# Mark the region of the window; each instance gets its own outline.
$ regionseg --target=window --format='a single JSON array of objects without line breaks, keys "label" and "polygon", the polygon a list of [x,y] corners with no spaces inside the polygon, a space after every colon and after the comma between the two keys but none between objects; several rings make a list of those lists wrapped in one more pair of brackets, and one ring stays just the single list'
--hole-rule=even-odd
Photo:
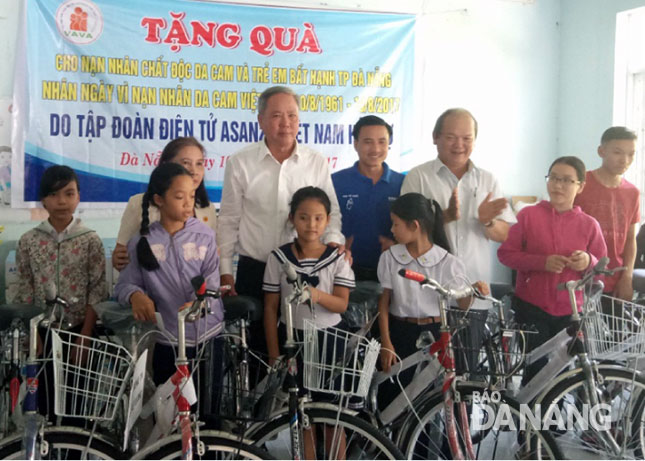
[{"label": "window", "polygon": [[614,86],[614,103],[613,124],[626,126],[634,130],[638,136],[637,149],[634,162],[625,175],[626,179],[636,185],[641,193],[641,218],[645,220],[645,82],[645,7],[622,12],[617,14],[615,61]]}]

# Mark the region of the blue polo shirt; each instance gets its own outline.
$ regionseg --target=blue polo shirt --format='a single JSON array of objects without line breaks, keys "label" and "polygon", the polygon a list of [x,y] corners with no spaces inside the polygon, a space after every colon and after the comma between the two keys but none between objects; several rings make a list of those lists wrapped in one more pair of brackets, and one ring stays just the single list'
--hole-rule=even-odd
[{"label": "blue polo shirt", "polygon": [[404,175],[391,170],[386,163],[383,163],[383,174],[377,183],[373,184],[371,179],[361,174],[358,169],[358,161],[351,167],[332,174],[332,179],[342,215],[342,232],[346,238],[354,237],[351,248],[354,264],[361,267],[377,269],[381,251],[381,246],[378,239],[380,235],[393,238],[391,233],[390,202],[399,197]]}]

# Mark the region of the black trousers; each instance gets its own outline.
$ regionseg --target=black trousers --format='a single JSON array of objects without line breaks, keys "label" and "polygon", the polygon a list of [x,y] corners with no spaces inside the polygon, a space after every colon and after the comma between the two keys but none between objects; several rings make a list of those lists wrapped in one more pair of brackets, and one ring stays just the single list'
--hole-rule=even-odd
[{"label": "black trousers", "polygon": [[[398,320],[389,315],[389,329],[390,337],[396,353],[401,361],[418,350],[416,343],[421,333],[429,330],[437,341],[439,338],[439,332],[440,324],[436,323],[423,325],[419,325]],[[386,381],[379,386],[378,393],[378,406],[382,410],[388,406],[401,392],[401,388],[395,378],[394,382]],[[401,385],[405,388],[412,380],[414,375],[415,367],[409,369],[401,372],[398,376]]]},{"label": "black trousers", "polygon": [[[527,342],[527,352],[530,352],[546,342],[557,334],[571,323],[571,316],[554,316],[549,314],[539,307],[525,301],[515,296],[513,302],[513,306],[517,323],[525,326],[521,328],[538,331],[535,333],[526,334]],[[529,382],[549,360],[545,357],[526,367],[522,381],[523,385]]]},{"label": "black trousers", "polygon": [[[237,294],[256,297],[263,306],[264,297],[262,286],[266,263],[254,259],[249,257],[240,255],[238,264],[235,287]],[[268,353],[264,329],[263,320],[261,319],[251,323],[249,327],[249,334],[248,343],[250,348],[266,356]]]}]

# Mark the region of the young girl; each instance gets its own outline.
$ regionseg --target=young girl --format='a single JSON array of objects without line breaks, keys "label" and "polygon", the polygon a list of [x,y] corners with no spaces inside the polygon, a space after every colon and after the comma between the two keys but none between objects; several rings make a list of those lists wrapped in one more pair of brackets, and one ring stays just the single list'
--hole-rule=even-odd
[{"label": "young girl", "polygon": [[[194,216],[216,231],[216,216],[215,211],[209,200],[203,180],[205,171],[204,165],[205,149],[194,137],[180,137],[171,141],[165,146],[159,159],[159,164],[170,162],[179,164],[185,167],[191,175],[195,192],[195,205]],[[141,214],[143,194],[136,194],[130,198],[123,214],[115,248],[112,255],[112,265],[119,271],[128,264],[128,255],[126,247],[127,243],[138,232],[142,218]],[[150,223],[158,221],[160,217],[159,212],[156,208],[151,208],[148,217]]]},{"label": "young girl", "polygon": [[[308,283],[315,314],[315,321],[318,327],[340,327],[341,315],[347,308],[350,288],[354,287],[354,275],[349,264],[336,248],[322,244],[321,238],[327,226],[331,209],[330,199],[323,190],[309,185],[296,191],[290,204],[289,219],[297,232],[297,236],[293,243],[287,244],[273,251],[268,258],[262,287],[265,292],[264,311],[264,324],[269,357],[271,362],[280,355],[280,346],[286,338],[285,320],[280,317],[280,336],[278,332],[278,323],[280,300],[291,293],[292,287],[286,280],[282,267],[286,262],[291,263],[302,280]],[[300,305],[293,308],[293,326],[298,330],[304,329],[304,319],[314,319],[308,306]],[[315,459],[313,435],[316,431],[306,431],[304,439],[305,459]],[[329,441],[333,439],[334,428],[328,428],[329,434],[325,439]],[[339,453],[344,453],[344,436],[339,447]],[[298,365],[300,376],[302,375],[302,366]]]},{"label": "young girl", "polygon": [[[449,253],[449,245],[444,229],[442,211],[436,201],[432,201],[417,193],[409,193],[401,196],[391,204],[392,233],[398,243],[381,254],[377,272],[383,291],[379,298],[379,324],[381,335],[381,367],[387,372],[397,360],[397,356],[402,359],[417,351],[416,342],[421,332],[430,331],[435,338],[439,338],[440,316],[438,294],[429,289],[423,289],[419,283],[401,277],[398,273],[402,268],[421,273],[441,284],[460,289],[467,281],[465,267],[459,259]],[[383,383],[386,387],[379,390],[379,406],[384,407],[397,395],[400,389],[398,383]],[[410,383],[414,370],[407,370],[399,375],[399,379],[404,386]],[[468,298],[456,301],[460,307],[467,308],[472,300]],[[488,293],[487,284],[478,281],[476,287],[484,293]]]},{"label": "young girl", "polygon": [[[56,165],[45,170],[41,179],[39,195],[43,205],[49,214],[48,219],[21,236],[17,247],[16,260],[18,271],[18,289],[8,301],[24,312],[28,305],[44,306],[49,285],[54,287],[54,293],[71,303],[64,313],[64,324],[71,326],[70,331],[82,334],[76,340],[76,345],[86,343],[85,337],[92,336],[97,317],[93,307],[107,298],[107,291],[105,267],[106,263],[102,241],[96,232],[84,226],[79,219],[74,219],[74,213],[80,201],[80,189],[76,172],[67,166]],[[39,408],[54,420],[54,409],[53,364],[48,360],[43,376],[44,392],[39,392]],[[88,359],[83,349],[74,347],[70,352],[70,359],[75,362]],[[49,350],[52,345],[45,343],[44,347]],[[39,349],[43,347],[39,337]]]},{"label": "young girl", "polygon": [[[132,306],[134,319],[155,322],[155,310],[160,313],[165,329],[177,339],[177,314],[180,309],[191,305],[196,296],[190,280],[197,275],[203,276],[209,289],[217,289],[219,285],[219,262],[214,231],[194,217],[195,188],[191,175],[184,167],[175,163],[162,163],[152,172],[147,190],[142,199],[142,221],[139,235],[132,238],[128,244],[129,263],[121,273],[114,291],[120,304]],[[212,313],[194,323],[186,324],[187,355],[194,358],[196,345],[218,334],[223,318],[223,307],[220,299],[210,299]],[[163,336],[155,347],[153,360],[154,380],[157,385],[164,382],[175,372],[173,345]],[[160,212],[160,221],[149,224],[148,210],[151,205]]]},{"label": "young girl", "polygon": [[70,167],[57,165],[49,168],[44,172],[41,181],[39,194],[43,205],[49,214],[48,219],[21,236],[17,247],[16,258],[19,284],[11,303],[44,305],[47,284],[54,284],[57,294],[71,303],[69,311],[65,312],[65,321],[71,324],[77,333],[90,337],[96,321],[96,314],[91,307],[107,298],[107,290],[105,268],[106,261],[102,241],[96,232],[84,226],[79,219],[74,219],[73,215],[80,201],[80,189],[76,173]]},{"label": "young girl", "polygon": [[[536,205],[522,209],[517,216],[518,222],[511,228],[507,239],[497,251],[500,262],[517,271],[514,307],[517,323],[533,326],[538,333],[527,335],[529,351],[544,343],[569,324],[571,309],[567,290],[558,290],[557,284],[580,278],[582,272],[594,264],[607,253],[606,247],[599,224],[595,219],[583,213],[578,206],[573,206],[575,197],[584,189],[585,171],[584,163],[576,157],[569,156],[556,159],[551,166],[546,181],[550,201],[542,201]],[[543,359],[530,367],[524,375],[525,383],[547,362]],[[582,303],[582,294],[577,292],[577,302]]]}]

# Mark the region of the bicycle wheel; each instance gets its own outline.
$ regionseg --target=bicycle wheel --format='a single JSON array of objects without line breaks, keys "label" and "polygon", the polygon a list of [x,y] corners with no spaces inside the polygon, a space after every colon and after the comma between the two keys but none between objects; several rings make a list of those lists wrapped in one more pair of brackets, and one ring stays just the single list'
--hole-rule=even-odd
[{"label": "bicycle wheel", "polygon": [[[92,459],[100,459],[107,460],[123,458],[123,454],[111,444],[95,437],[90,438],[90,434],[82,429],[51,427],[44,430],[44,439],[48,444],[48,452],[39,459],[65,460]],[[25,455],[22,445],[23,434],[19,433],[0,441],[0,459],[24,459]]]},{"label": "bicycle wheel", "polygon": [[[561,459],[560,452],[551,434],[547,431],[537,431],[521,417],[519,403],[501,394],[496,394],[490,399],[473,396],[492,395],[485,387],[463,386],[458,386],[461,401],[465,402],[468,410],[468,421],[472,434],[478,435],[471,438],[476,459]],[[442,393],[438,392],[419,406],[415,414],[410,415],[398,435],[398,444],[403,450],[405,459],[453,459],[447,437],[445,421],[445,406]],[[457,439],[465,453],[466,436],[457,422]],[[458,405],[455,404],[455,417],[458,421],[457,410]]]},{"label": "bicycle wheel", "polygon": [[[399,449],[384,435],[377,430],[374,426],[359,418],[336,410],[323,408],[306,408],[305,412],[310,424],[317,425],[318,430],[324,425],[338,428],[344,431],[346,443],[345,459],[400,459],[404,457]],[[289,426],[289,418],[287,413],[283,413],[276,418],[265,423],[248,435],[254,441],[256,445],[265,447],[269,453],[279,459],[292,459]],[[325,436],[325,430],[320,430],[316,437],[317,459],[339,459],[342,455],[336,457],[336,453],[326,453],[326,447],[333,446]],[[337,437],[336,433],[328,437]]]},{"label": "bicycle wheel", "polygon": [[557,383],[540,401],[543,417],[548,408],[559,411],[560,419],[566,423],[565,428],[553,428],[553,432],[557,434],[556,442],[567,458],[586,458],[599,456],[604,459],[643,459],[643,448],[645,444],[645,378],[633,370],[621,367],[600,367],[598,373],[600,378],[596,384],[599,403],[605,405],[606,410],[598,411],[608,417],[603,422],[593,418],[594,409],[589,404],[589,387],[582,373],[572,375]]},{"label": "bicycle wheel", "polygon": [[[240,460],[244,459],[257,460],[268,460],[275,459],[268,453],[259,447],[247,444],[223,434],[218,434],[214,431],[205,431],[200,434],[199,440],[203,445],[203,453],[199,448],[197,438],[193,438],[193,459],[216,460]],[[166,438],[158,442],[153,447],[135,455],[133,459],[181,459],[182,451],[182,443],[180,434],[175,436]]]}]

